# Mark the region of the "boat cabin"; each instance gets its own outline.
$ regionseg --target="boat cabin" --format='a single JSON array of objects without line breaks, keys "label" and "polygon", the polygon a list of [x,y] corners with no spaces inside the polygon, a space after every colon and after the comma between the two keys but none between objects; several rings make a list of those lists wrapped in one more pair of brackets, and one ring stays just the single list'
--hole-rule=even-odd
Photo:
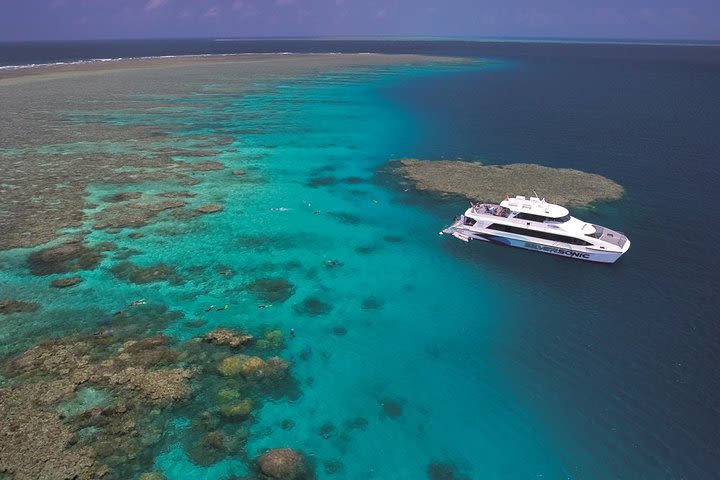
[{"label": "boat cabin", "polygon": [[569,211],[564,207],[554,204],[548,203],[543,199],[536,197],[531,197],[528,199],[524,196],[517,196],[513,198],[508,198],[500,203],[501,207],[508,210],[513,214],[513,218],[528,220],[538,222],[547,222],[551,221],[560,222],[564,222],[570,219]]}]

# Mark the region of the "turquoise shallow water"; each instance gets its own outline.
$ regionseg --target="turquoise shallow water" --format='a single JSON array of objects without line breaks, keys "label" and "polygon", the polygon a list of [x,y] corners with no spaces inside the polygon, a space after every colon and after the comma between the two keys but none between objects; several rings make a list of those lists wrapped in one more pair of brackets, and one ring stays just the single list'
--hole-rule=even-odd
[{"label": "turquoise shallow water", "polygon": [[[166,327],[166,334],[182,341],[219,326],[250,328],[272,324],[285,332],[296,331],[284,356],[294,362],[293,372],[301,384],[301,396],[268,401],[257,414],[248,450],[252,458],[267,448],[286,446],[302,449],[316,461],[320,478],[331,477],[322,467],[326,462],[342,463],[341,478],[424,478],[430,462],[451,462],[471,478],[565,477],[580,458],[555,441],[552,430],[515,398],[512,381],[498,364],[496,349],[514,312],[487,274],[445,254],[436,218],[402,200],[406,193],[388,190],[374,180],[376,170],[389,159],[402,156],[414,139],[413,120],[378,93],[382,87],[440,73],[443,68],[409,68],[333,74],[281,84],[262,94],[207,96],[190,113],[191,122],[174,135],[206,134],[232,136],[234,151],[217,157],[230,168],[248,169],[246,177],[230,176],[227,171],[201,173],[204,183],[188,188],[197,193],[192,204],[223,203],[225,211],[191,220],[168,219],[140,229],[146,236],[132,240],[124,235],[95,231],[87,238],[91,243],[108,241],[143,252],[131,257],[137,265],[174,264],[189,281],[181,286],[165,283],[134,285],[114,279],[108,270],[117,260],[107,257],[98,269],[86,273],[82,285],[61,292],[47,287],[48,277],[29,277],[23,265],[25,251],[4,252],[2,261],[14,267],[3,271],[3,294],[43,299],[45,325],[16,327],[26,333],[34,328],[72,330],[67,311],[75,322],[96,322],[100,312],[111,312],[133,299],[145,298],[183,312],[186,320],[201,318],[207,321],[199,330],[180,320]],[[215,478],[242,473],[246,467],[238,460],[225,460],[210,467],[193,466],[180,445],[169,445],[155,465],[170,478]],[[241,287],[260,277],[286,278],[297,288],[290,300],[259,309],[257,299]],[[107,122],[175,124],[166,109],[154,116],[130,111],[107,113]],[[321,299],[330,310],[318,315],[300,314],[298,306],[308,297]],[[119,191],[98,185],[91,188],[90,200]],[[166,190],[162,184],[143,186],[145,196]],[[205,313],[206,306],[228,304],[225,311]],[[217,275],[217,267],[232,269],[232,276]],[[351,428],[357,417],[368,421],[362,428]],[[294,429],[280,428],[285,419],[293,419]],[[187,427],[181,421],[175,428],[178,435]],[[192,103],[197,98],[168,100]]]},{"label": "turquoise shallow water", "polygon": [[[163,211],[158,222],[141,228],[142,239],[95,229],[87,238],[92,245],[105,241],[140,251],[129,259],[137,265],[172,264],[187,282],[137,285],[118,280],[109,270],[124,260],[107,253],[99,268],[81,273],[85,282],[68,290],[51,289],[48,277],[31,277],[25,261],[30,248],[0,252],[0,297],[36,300],[44,306],[38,313],[8,316],[0,326],[0,353],[14,352],[48,336],[113,327],[99,321],[136,298],[167,306],[185,315],[163,328],[168,335],[182,342],[223,325],[256,331],[275,326],[287,335],[283,357],[292,361],[300,393],[270,397],[257,409],[247,450],[251,459],[267,448],[288,446],[301,449],[315,461],[319,478],[427,479],[430,462],[454,463],[460,478],[712,478],[718,469],[714,446],[720,444],[712,421],[718,418],[714,366],[716,358],[712,282],[718,256],[702,241],[706,223],[685,213],[710,200],[717,177],[714,137],[699,128],[720,112],[701,92],[714,91],[708,77],[674,64],[572,59],[541,60],[455,66],[380,68],[287,79],[233,95],[221,83],[197,85],[191,95],[152,97],[162,108],[67,112],[75,121],[148,126],[168,131],[178,146],[197,134],[232,138],[217,158],[179,158],[186,161],[221,160],[229,169],[192,173],[204,182],[182,188],[197,193],[187,208],[221,202],[225,211],[192,219],[178,219]],[[399,188],[378,171],[389,159],[406,156],[483,158],[498,163],[533,161],[552,166],[578,168],[607,175],[628,188],[625,200],[578,213],[583,218],[627,231],[634,245],[629,254],[614,266],[595,266],[515,250],[463,244],[436,233],[466,202],[450,198],[443,201]],[[246,458],[228,458],[205,468],[191,463],[182,441],[198,412],[184,409],[171,422],[155,466],[171,479],[192,478],[220,479],[247,472]],[[266,305],[243,287],[263,277],[287,279],[296,288],[289,300]],[[194,400],[209,407],[215,402],[213,378],[194,378]],[[139,189],[137,185],[114,186],[91,185],[88,199],[99,202],[108,194]],[[179,187],[150,181],[141,185],[145,197]],[[301,307],[306,298],[319,299],[326,307],[312,316]],[[100,147],[76,143],[76,150],[123,151],[110,140]],[[661,226],[667,234],[665,243],[654,241]],[[208,306],[228,304],[227,310],[204,312]],[[248,170],[244,177],[229,174],[235,167]],[[664,105],[657,97],[683,99]],[[86,403],[102,401],[86,391]],[[199,328],[186,322],[199,319],[206,321]],[[623,94],[613,87],[623,77]]]}]

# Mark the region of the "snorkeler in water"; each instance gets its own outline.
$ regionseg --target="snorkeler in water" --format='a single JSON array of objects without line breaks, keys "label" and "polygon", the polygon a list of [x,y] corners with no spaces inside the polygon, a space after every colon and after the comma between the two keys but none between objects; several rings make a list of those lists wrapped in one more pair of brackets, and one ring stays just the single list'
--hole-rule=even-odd
[{"label": "snorkeler in water", "polygon": [[216,309],[216,311],[220,311],[224,310],[228,308],[228,304],[223,305],[225,306]]},{"label": "snorkeler in water", "polygon": [[211,306],[205,309],[205,312],[209,312],[215,308],[215,305],[211,305]]}]

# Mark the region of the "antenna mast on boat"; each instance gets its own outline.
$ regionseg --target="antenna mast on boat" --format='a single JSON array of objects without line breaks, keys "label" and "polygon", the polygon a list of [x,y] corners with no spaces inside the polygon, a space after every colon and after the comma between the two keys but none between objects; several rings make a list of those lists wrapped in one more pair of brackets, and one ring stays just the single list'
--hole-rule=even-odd
[{"label": "antenna mast on boat", "polygon": [[[540,197],[537,192],[534,189],[532,190],[535,196],[535,197],[539,199]],[[545,198],[543,197],[541,201],[544,203],[545,203]]]}]

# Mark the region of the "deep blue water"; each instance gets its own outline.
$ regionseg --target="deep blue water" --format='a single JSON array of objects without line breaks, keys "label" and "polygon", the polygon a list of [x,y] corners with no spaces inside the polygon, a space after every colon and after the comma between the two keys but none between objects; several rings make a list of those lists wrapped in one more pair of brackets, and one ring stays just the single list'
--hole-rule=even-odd
[{"label": "deep blue water", "polygon": [[[720,475],[718,420],[720,404],[720,385],[715,371],[720,357],[720,330],[716,322],[720,303],[713,293],[720,268],[720,254],[710,239],[717,235],[720,215],[711,205],[716,204],[720,178],[718,126],[720,122],[720,63],[709,57],[690,60],[697,51],[680,60],[652,48],[656,55],[631,54],[622,47],[607,47],[619,54],[600,58],[569,58],[565,55],[517,60],[492,72],[468,72],[428,78],[385,92],[422,123],[423,134],[414,154],[423,158],[475,158],[491,163],[536,162],[547,166],[576,168],[612,177],[628,190],[623,201],[582,214],[601,224],[612,224],[627,232],[634,243],[629,255],[611,268],[598,268],[501,251],[448,245],[457,255],[480,268],[491,268],[529,317],[528,325],[518,330],[518,348],[509,364],[519,363],[528,402],[546,410],[571,433],[601,440],[630,464],[641,465],[643,457],[652,457],[659,470],[650,474],[640,466],[635,473],[646,478],[709,478]],[[428,206],[441,211],[445,206]]]},{"label": "deep blue water", "polygon": [[[411,413],[429,424],[431,441],[405,444],[388,463],[404,472],[402,458],[421,445],[427,457],[467,457],[479,479],[486,460],[490,478],[503,478],[504,463],[510,478],[526,478],[537,470],[574,478],[720,478],[720,376],[720,332],[716,291],[720,254],[712,241],[718,234],[717,186],[720,179],[720,47],[550,44],[408,41],[237,41],[177,40],[14,44],[0,44],[0,64],[12,65],[100,58],[188,54],[289,51],[402,52],[496,58],[499,64],[481,69],[450,69],[439,74],[410,74],[379,84],[380,101],[363,89],[345,89],[337,78],[337,89],[291,90],[278,98],[308,102],[303,114],[259,124],[267,134],[251,141],[280,146],[267,171],[288,184],[284,201],[297,195],[292,179],[319,161],[308,145],[323,144],[328,130],[342,140],[364,114],[376,119],[376,136],[389,144],[359,148],[376,156],[355,166],[352,152],[327,156],[342,159],[349,174],[366,174],[390,148],[405,157],[479,159],[488,163],[534,162],[550,166],[576,168],[609,176],[627,189],[623,200],[577,213],[580,217],[627,232],[634,245],[616,265],[593,265],[515,250],[430,238],[465,202],[397,192],[380,181],[371,194],[395,204],[373,218],[375,229],[365,228],[367,243],[384,228],[394,228],[385,214],[405,214],[418,226],[416,239],[403,248],[387,247],[375,261],[347,260],[359,274],[351,279],[324,279],[348,298],[363,287],[393,292],[382,332],[366,333],[355,342],[394,337],[393,350],[366,359],[353,348],[328,346],[334,353],[345,349],[365,361],[388,366],[381,385],[405,395],[423,385],[408,401]],[[375,378],[365,371],[354,383],[346,374],[357,368],[352,357],[326,367],[343,380],[337,385],[325,385],[306,391],[307,404],[336,388],[338,397],[352,399]],[[387,447],[415,436],[385,421],[376,438],[367,440],[353,454],[370,462],[375,441]],[[328,123],[314,126],[314,135],[273,133],[273,126],[291,124],[304,129],[303,116],[313,112]],[[413,319],[397,320],[413,308],[402,304],[404,294],[434,308],[415,312],[419,328],[408,332]],[[439,340],[441,361],[426,355],[411,362],[426,335]],[[321,102],[344,95],[356,120],[347,120]],[[452,285],[455,275],[442,267],[459,267],[457,278],[471,279],[484,288],[474,296],[474,284]],[[392,273],[364,278],[368,265],[393,265]],[[473,308],[471,318],[448,315],[454,301]],[[414,272],[421,277],[414,294],[400,286]],[[298,144],[306,148],[303,166],[288,161]],[[254,200],[266,211],[277,199],[273,191]],[[245,100],[244,108],[266,111],[263,98]],[[312,201],[331,205],[342,192],[330,192]],[[312,254],[293,251],[304,259],[326,256],[321,243]],[[431,421],[412,410],[428,402]],[[414,269],[403,262],[403,257],[428,260]],[[352,258],[343,243],[327,250]],[[442,291],[430,278],[434,271],[445,287]],[[315,411],[301,403],[297,408],[309,415]],[[472,445],[474,441],[496,441],[496,445]],[[452,259],[432,256],[435,248]],[[454,412],[473,412],[462,419]],[[434,451],[442,445],[455,451]],[[368,142],[367,132],[357,142]],[[309,219],[297,220],[298,229]]]}]

